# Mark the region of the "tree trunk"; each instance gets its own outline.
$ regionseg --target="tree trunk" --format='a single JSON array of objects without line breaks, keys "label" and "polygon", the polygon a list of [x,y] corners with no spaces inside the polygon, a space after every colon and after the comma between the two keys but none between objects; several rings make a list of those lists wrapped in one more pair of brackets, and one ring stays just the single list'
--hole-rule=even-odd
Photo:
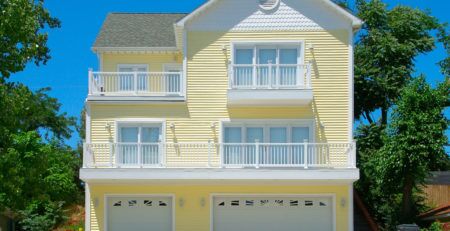
[{"label": "tree trunk", "polygon": [[383,106],[381,109],[381,124],[383,125],[387,125],[388,115],[388,107]]},{"label": "tree trunk", "polygon": [[401,213],[400,222],[404,224],[407,224],[413,221],[414,221],[413,206],[413,204],[412,193],[414,185],[414,179],[409,175],[407,176],[406,176],[403,188],[402,202],[401,207]]},{"label": "tree trunk", "polygon": [[365,117],[368,121],[371,125],[373,123],[373,119],[371,117],[370,113],[366,111],[365,113]]}]

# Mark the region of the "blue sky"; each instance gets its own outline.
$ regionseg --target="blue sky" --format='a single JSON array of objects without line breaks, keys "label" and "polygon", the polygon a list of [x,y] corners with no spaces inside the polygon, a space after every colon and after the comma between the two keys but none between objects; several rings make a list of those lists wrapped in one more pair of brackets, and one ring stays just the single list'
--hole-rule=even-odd
[{"label": "blue sky", "polygon": [[[30,63],[24,71],[13,75],[11,80],[24,83],[34,90],[45,87],[52,87],[50,95],[59,99],[62,104],[62,110],[72,116],[78,117],[87,94],[87,70],[91,67],[97,70],[97,59],[95,54],[91,51],[91,47],[100,28],[108,12],[190,12],[204,2],[204,0],[101,0],[89,1],[85,0],[69,1],[46,0],[45,4],[53,16],[59,18],[62,22],[62,28],[50,30],[48,44],[51,50],[52,59],[44,66],[37,67]],[[450,1],[434,0],[384,0],[392,6],[402,4],[423,9],[428,9],[443,22],[450,22],[448,11],[450,7]],[[441,46],[434,51],[417,59],[417,73],[427,73],[428,81],[433,84],[444,79],[435,63],[445,58],[445,50]],[[68,144],[74,146],[78,140],[78,136],[75,132]]]}]

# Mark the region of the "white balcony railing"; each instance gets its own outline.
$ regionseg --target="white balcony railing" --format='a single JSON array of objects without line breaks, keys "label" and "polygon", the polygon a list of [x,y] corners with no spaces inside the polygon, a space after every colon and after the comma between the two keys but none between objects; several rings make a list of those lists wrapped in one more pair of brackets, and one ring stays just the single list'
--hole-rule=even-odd
[{"label": "white balcony railing", "polygon": [[183,167],[204,168],[208,167],[213,168],[225,167],[232,168],[252,167],[256,168],[263,167],[278,167],[317,168],[355,168],[356,164],[355,151],[355,143],[285,143],[281,144],[269,143],[235,143],[237,144],[225,143],[217,144],[209,142],[207,143],[100,143],[85,144],[84,149],[84,168],[90,168],[105,167],[109,168],[116,167],[128,167],[132,168],[145,167],[181,168]]},{"label": "white balcony railing", "polygon": [[232,64],[230,67],[230,80],[229,84],[230,89],[309,89],[311,86],[311,64],[245,64]]},{"label": "white balcony railing", "polygon": [[97,72],[89,71],[89,95],[100,96],[183,96],[184,88],[184,81],[182,72]]}]

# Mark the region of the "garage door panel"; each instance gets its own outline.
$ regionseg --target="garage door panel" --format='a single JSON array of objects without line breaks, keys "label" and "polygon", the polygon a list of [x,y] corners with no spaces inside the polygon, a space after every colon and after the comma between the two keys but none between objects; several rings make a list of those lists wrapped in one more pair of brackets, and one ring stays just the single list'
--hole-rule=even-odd
[{"label": "garage door panel", "polygon": [[172,231],[172,200],[168,197],[112,197],[108,199],[108,231],[121,231],[125,230],[130,231],[141,231],[145,230],[158,231]]},{"label": "garage door panel", "polygon": [[331,231],[333,228],[333,207],[331,198],[303,197],[218,197],[214,199],[214,231],[221,231],[237,230],[244,231],[274,231],[312,230]]}]

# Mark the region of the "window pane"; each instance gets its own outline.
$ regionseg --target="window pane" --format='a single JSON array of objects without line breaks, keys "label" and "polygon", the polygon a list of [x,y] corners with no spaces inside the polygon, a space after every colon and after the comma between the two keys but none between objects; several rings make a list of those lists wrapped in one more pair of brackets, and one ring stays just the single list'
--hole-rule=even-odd
[{"label": "window pane", "polygon": [[141,142],[144,143],[157,143],[159,140],[160,132],[160,128],[156,127],[143,127],[141,131],[142,132],[141,137]]},{"label": "window pane", "polygon": [[236,49],[235,62],[235,64],[252,64],[253,62],[253,49]]},{"label": "window pane", "polygon": [[280,64],[297,64],[298,50],[296,49],[280,49]]},{"label": "window pane", "polygon": [[138,141],[138,128],[136,127],[124,127],[120,129],[120,142],[131,143],[137,143]]},{"label": "window pane", "polygon": [[227,127],[226,129],[225,127],[224,142],[227,143],[241,143],[241,128],[239,127]]},{"label": "window pane", "polygon": [[292,142],[295,143],[303,143],[305,139],[309,141],[310,140],[309,135],[309,128],[307,127],[293,127],[292,130]]},{"label": "window pane", "polygon": [[276,49],[259,49],[259,64],[270,64],[268,63],[276,64]]},{"label": "window pane", "polygon": [[274,127],[270,128],[270,142],[273,143],[286,143],[287,141],[287,128],[283,127]]},{"label": "window pane", "polygon": [[247,128],[246,141],[248,143],[255,143],[257,139],[260,142],[264,142],[263,135],[263,128]]}]

